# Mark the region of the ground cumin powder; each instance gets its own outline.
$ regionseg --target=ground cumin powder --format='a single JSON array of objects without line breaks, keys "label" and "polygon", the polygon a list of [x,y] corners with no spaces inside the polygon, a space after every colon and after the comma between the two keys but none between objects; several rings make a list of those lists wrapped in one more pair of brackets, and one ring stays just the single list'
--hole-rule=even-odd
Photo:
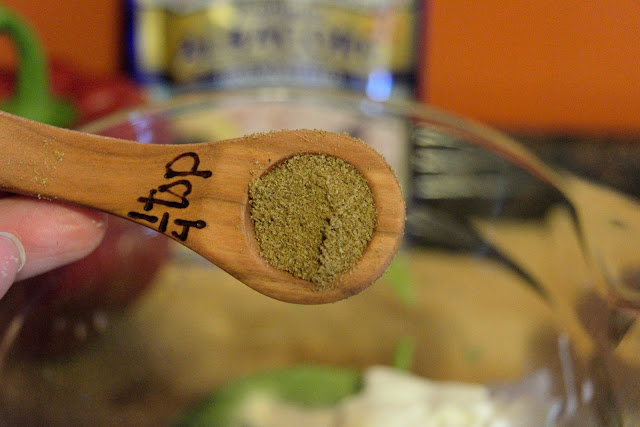
[{"label": "ground cumin powder", "polygon": [[289,272],[295,276],[313,282],[321,289],[326,288],[331,282],[349,269],[359,259],[372,236],[376,220],[376,212],[372,194],[365,178],[355,167],[339,158],[316,154],[295,155],[250,183],[249,190],[251,213],[256,236],[263,258],[275,268]]}]

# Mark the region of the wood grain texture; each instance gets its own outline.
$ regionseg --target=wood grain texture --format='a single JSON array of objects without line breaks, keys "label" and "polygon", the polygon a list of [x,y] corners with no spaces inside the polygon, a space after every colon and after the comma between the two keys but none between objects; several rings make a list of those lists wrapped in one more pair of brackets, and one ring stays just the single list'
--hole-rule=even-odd
[{"label": "wood grain texture", "polygon": [[[249,136],[217,142],[177,145],[151,145],[91,135],[44,125],[6,114],[0,114],[0,187],[8,191],[88,206],[128,219],[162,232],[202,255],[250,287],[270,297],[289,302],[312,304],[336,301],[362,291],[383,273],[399,247],[404,229],[405,207],[400,187],[392,170],[380,154],[362,142],[347,135],[308,130],[289,130]],[[374,234],[360,260],[325,291],[316,290],[314,284],[273,268],[262,259],[254,234],[248,206],[248,186],[250,181],[291,156],[304,153],[336,156],[355,166],[365,177],[372,191],[377,214]]]}]

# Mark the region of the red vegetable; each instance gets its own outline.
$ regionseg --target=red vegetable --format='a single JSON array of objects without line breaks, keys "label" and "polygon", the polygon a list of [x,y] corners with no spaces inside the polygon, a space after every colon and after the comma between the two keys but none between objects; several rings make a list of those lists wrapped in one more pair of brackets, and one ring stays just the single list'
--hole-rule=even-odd
[{"label": "red vegetable", "polygon": [[79,116],[78,123],[85,123],[96,119],[107,114],[120,110],[143,104],[146,100],[145,94],[141,88],[131,81],[123,77],[116,77],[107,79],[86,79],[74,88],[72,95],[72,100],[78,111]]},{"label": "red vegetable", "polygon": [[[79,261],[14,285],[6,297],[15,299],[24,306],[33,305],[25,311],[26,317],[18,342],[20,349],[39,354],[57,354],[69,352],[85,344],[91,337],[104,331],[108,326],[108,317],[110,312],[121,309],[136,300],[150,284],[159,269],[167,259],[169,239],[165,236],[120,218],[110,217],[105,239],[91,255]],[[15,289],[20,295],[11,295]]]}]

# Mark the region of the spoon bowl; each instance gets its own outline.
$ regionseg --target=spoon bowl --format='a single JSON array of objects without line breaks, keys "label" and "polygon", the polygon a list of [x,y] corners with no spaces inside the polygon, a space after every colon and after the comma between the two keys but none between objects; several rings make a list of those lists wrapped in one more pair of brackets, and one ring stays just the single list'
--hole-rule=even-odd
[{"label": "spoon bowl", "polygon": [[[306,304],[333,302],[362,291],[383,273],[400,245],[404,228],[405,208],[401,190],[394,173],[381,155],[361,141],[347,135],[316,130],[287,130],[246,136],[222,141],[179,145],[154,145],[114,139],[49,126],[0,112],[0,188],[6,191],[86,206],[128,219],[165,234],[203,256],[250,287],[266,295],[283,301]],[[312,283],[270,266],[262,257],[256,240],[250,215],[248,191],[249,183],[283,161],[297,154],[322,154],[340,158],[355,167],[369,183],[377,213],[374,233],[362,256],[355,265],[321,291]]]}]

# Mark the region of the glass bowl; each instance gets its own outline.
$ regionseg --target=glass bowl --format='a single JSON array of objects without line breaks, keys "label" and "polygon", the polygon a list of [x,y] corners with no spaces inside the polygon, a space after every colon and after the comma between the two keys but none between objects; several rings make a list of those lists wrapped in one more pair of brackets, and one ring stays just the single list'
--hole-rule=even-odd
[{"label": "glass bowl", "polygon": [[[478,384],[514,418],[537,423],[593,425],[638,422],[640,395],[640,333],[636,320],[640,305],[640,210],[634,200],[548,167],[507,137],[491,129],[425,106],[406,102],[376,102],[356,94],[277,88],[185,95],[138,110],[122,112],[83,127],[85,131],[148,143],[186,143],[217,140],[282,128],[307,128],[350,133],[379,150],[399,175],[408,207],[404,245],[384,276],[363,293],[330,305],[300,306],[275,301],[253,291],[208,262],[160,234],[117,218],[110,219],[108,238],[91,260],[14,286],[0,304],[0,419],[10,425],[164,425],[192,420],[215,405],[215,392],[236,380],[299,366],[342,368],[363,374],[374,366],[398,366],[430,381]],[[318,386],[311,380],[302,386],[307,391]]]}]

